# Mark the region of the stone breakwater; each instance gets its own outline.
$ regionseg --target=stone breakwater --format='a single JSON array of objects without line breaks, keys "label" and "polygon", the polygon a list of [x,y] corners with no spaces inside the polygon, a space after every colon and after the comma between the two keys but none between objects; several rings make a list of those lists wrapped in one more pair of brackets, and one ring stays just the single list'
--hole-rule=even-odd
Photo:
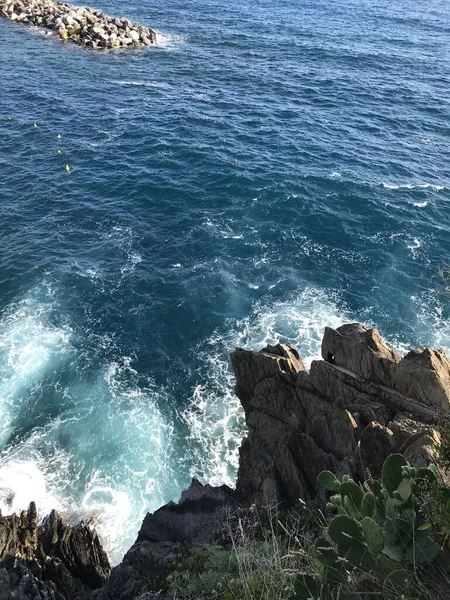
[{"label": "stone breakwater", "polygon": [[88,48],[97,49],[120,48],[133,48],[147,46],[157,43],[157,35],[155,31],[144,26],[134,24],[124,17],[115,18],[107,16],[101,11],[48,0],[0,0],[0,15],[10,20],[25,23],[54,31],[59,38],[65,41],[69,41]]}]

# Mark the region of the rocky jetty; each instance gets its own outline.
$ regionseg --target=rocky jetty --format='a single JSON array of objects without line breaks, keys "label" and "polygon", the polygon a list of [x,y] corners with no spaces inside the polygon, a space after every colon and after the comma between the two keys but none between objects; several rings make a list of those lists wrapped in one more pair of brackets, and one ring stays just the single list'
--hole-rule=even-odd
[{"label": "rocky jetty", "polygon": [[[252,504],[293,506],[299,499],[325,501],[316,476],[323,470],[331,470],[339,476],[347,474],[360,481],[368,473],[378,478],[383,463],[389,454],[400,451],[414,467],[426,466],[435,459],[435,446],[440,440],[442,426],[448,422],[450,407],[450,361],[442,350],[417,349],[402,357],[386,345],[376,330],[354,323],[336,329],[326,328],[322,346],[322,360],[314,361],[308,373],[297,351],[287,343],[268,346],[259,352],[238,348],[231,356],[236,382],[236,391],[245,412],[248,434],[240,449],[240,463],[235,491],[227,487],[214,488],[194,480],[178,503],[169,503],[145,518],[136,542],[110,577],[107,562],[95,534],[82,525],[69,529],[54,512],[47,523],[37,527],[34,509],[17,517],[0,518],[0,598],[74,600],[169,600],[163,593],[165,578],[188,549],[206,542],[227,543],[227,528],[250,517]],[[3,580],[15,594],[1,596]]]},{"label": "rocky jetty", "polygon": [[52,0],[0,0],[0,15],[11,20],[37,26],[54,31],[59,38],[65,41],[69,41],[88,48],[96,49],[119,48],[135,48],[156,44],[157,40],[156,32],[144,26],[134,24],[124,17],[115,18],[106,16],[102,11],[78,7],[65,3],[56,2]]}]

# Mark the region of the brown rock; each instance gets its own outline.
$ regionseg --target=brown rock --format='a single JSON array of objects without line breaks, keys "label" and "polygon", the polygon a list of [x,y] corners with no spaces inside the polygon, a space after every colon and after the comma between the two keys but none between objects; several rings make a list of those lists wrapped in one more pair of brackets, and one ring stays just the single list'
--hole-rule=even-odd
[{"label": "brown rock", "polygon": [[369,382],[389,388],[419,403],[433,408],[437,418],[441,414],[447,415],[450,411],[450,361],[443,350],[434,351],[427,348],[422,348],[411,352],[402,359],[399,355],[387,346],[376,331],[359,324],[343,325],[336,330],[327,327],[322,345],[322,355],[324,360],[349,371]]},{"label": "brown rock", "polygon": [[384,360],[391,362],[397,362],[401,360],[401,356],[387,346],[376,329],[371,329],[359,323],[352,323],[340,327],[336,330],[326,327],[322,345],[322,359],[342,367],[373,382],[378,375],[379,379],[378,383],[383,384],[384,378]]},{"label": "brown rock", "polygon": [[412,444],[407,447],[403,453],[404,456],[414,468],[428,467],[432,463],[436,463],[437,455],[435,448],[436,444],[440,443],[441,437],[438,431],[434,430],[415,440]]},{"label": "brown rock", "polygon": [[59,27],[57,34],[59,38],[65,41],[68,39],[69,35],[69,34],[66,28],[61,27],[60,29]]},{"label": "brown rock", "polygon": [[272,376],[285,375],[289,377],[295,376],[299,372],[305,370],[300,356],[296,350],[288,344],[278,344],[275,346],[268,346],[259,352],[254,352],[239,348],[231,355],[232,364],[236,377],[236,393],[243,403],[244,409],[253,395],[256,385],[262,381]]},{"label": "brown rock", "polygon": [[[6,598],[31,599],[70,600],[86,590],[101,587],[110,575],[110,568],[108,559],[95,532],[83,523],[73,526],[68,526],[62,517],[54,511],[42,523],[38,521],[35,504],[31,503],[28,511],[24,511],[17,515],[0,517],[0,570],[6,569],[8,580],[6,589],[10,595]],[[30,594],[32,589],[36,589],[36,595]],[[50,595],[46,595],[48,590],[53,590]]]},{"label": "brown rock", "polygon": [[397,444],[393,432],[388,428],[383,426],[376,422],[372,422],[364,429],[361,435],[360,446],[361,458],[364,476],[367,470],[375,479],[380,477],[383,464],[387,457],[392,453],[396,452],[397,448]]}]

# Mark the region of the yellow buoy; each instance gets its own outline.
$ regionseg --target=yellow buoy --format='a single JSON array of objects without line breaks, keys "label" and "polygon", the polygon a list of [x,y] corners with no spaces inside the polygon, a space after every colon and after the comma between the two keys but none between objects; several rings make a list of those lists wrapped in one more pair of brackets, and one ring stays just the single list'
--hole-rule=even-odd
[{"label": "yellow buoy", "polygon": [[13,119],[9,116],[8,119],[10,121]]},{"label": "yellow buoy", "polygon": [[59,139],[61,139],[61,134],[58,134],[57,137]]},{"label": "yellow buoy", "polygon": [[58,156],[59,155],[63,152],[59,149],[57,151]]},{"label": "yellow buoy", "polygon": [[33,127],[36,128],[38,128],[38,125],[35,123]]},{"label": "yellow buoy", "polygon": [[69,165],[66,165],[66,171],[69,175],[71,172]]},{"label": "yellow buoy", "polygon": [[234,162],[235,164],[239,161],[238,160],[237,158],[234,158]]}]

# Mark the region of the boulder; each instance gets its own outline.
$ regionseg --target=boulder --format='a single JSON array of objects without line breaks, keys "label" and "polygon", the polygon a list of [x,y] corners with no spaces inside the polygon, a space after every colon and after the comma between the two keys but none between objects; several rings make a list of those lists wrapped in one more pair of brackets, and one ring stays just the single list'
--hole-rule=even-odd
[{"label": "boulder", "polygon": [[69,34],[66,28],[65,27],[61,27],[58,31],[57,33],[58,37],[65,41],[68,39],[69,35]]},{"label": "boulder", "polygon": [[274,346],[267,346],[259,352],[254,352],[240,348],[238,348],[232,353],[231,358],[233,368],[236,378],[236,393],[243,405],[245,411],[249,401],[253,396],[254,390],[257,384],[272,376],[277,376],[295,377],[299,372],[304,370],[304,366],[300,356],[296,350],[289,344],[278,344]]}]

